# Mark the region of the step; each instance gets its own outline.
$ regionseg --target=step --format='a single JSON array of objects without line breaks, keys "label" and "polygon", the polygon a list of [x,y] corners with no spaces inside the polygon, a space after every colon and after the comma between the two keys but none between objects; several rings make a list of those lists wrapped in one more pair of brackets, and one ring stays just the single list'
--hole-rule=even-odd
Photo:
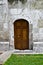
[{"label": "step", "polygon": [[14,50],[14,55],[16,53],[17,55],[17,53],[19,54],[22,53],[20,54],[24,53],[25,54],[34,53],[33,50]]}]

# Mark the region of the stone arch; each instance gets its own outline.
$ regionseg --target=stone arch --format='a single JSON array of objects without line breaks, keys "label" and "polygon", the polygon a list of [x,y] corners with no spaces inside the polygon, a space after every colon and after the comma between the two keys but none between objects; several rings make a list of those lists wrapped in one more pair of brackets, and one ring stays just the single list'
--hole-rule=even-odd
[{"label": "stone arch", "polygon": [[22,20],[26,20],[30,25],[32,23],[30,19],[28,19],[28,17],[21,16],[13,19],[12,18],[13,23],[12,21],[13,24],[16,20],[24,19]]}]

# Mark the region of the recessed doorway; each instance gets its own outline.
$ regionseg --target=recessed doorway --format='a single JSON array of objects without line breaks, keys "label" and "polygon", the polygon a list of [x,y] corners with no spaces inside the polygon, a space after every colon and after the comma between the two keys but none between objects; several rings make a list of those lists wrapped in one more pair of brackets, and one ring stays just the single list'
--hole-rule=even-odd
[{"label": "recessed doorway", "polygon": [[29,49],[29,24],[27,20],[21,19],[19,19],[15,21],[14,24],[14,45],[15,49],[24,50]]}]

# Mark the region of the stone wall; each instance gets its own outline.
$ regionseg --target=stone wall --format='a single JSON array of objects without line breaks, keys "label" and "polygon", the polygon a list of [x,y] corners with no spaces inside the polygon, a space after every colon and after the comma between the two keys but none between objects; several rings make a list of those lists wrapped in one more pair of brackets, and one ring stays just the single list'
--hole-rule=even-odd
[{"label": "stone wall", "polygon": [[9,39],[9,32],[8,29],[9,31],[8,26],[8,4],[7,0],[0,0],[0,41],[8,41]]},{"label": "stone wall", "polygon": [[[31,42],[29,43],[41,41],[42,43],[43,39],[43,0],[26,0],[28,1],[24,4],[22,4],[19,0],[18,4],[14,4],[16,3],[14,1],[12,5],[9,4],[8,6],[8,1],[6,0],[0,0],[0,41],[9,41],[10,42],[10,47],[13,48],[14,48],[14,32],[13,28],[14,30],[13,26],[13,22],[18,19],[22,18],[27,20],[29,23],[33,25],[32,30],[32,32],[30,28],[30,31],[32,34],[30,34],[31,38],[30,40]],[[32,40],[32,36],[33,34],[33,42]],[[10,5],[10,6],[9,7],[9,5]],[[11,40],[9,40],[9,39],[10,39]],[[30,43],[30,45],[31,45],[31,44]]]},{"label": "stone wall", "polygon": [[[26,0],[28,1],[24,4],[22,4],[19,0],[18,4],[12,3],[14,4],[10,5],[9,10],[9,15],[10,19],[9,17],[10,30],[10,45],[12,46],[13,45],[14,47],[14,38],[12,37],[14,37],[13,33],[14,35],[13,26],[14,25],[12,25],[14,21],[21,18],[26,19],[29,23],[33,25],[32,32],[31,31],[32,35],[31,33],[30,35],[32,39],[30,39],[31,42],[29,43],[41,41],[43,41],[43,30],[42,32],[43,27],[42,23],[43,19],[43,3],[42,5],[43,1],[43,0]],[[13,32],[11,32],[12,29]],[[31,40],[33,39],[33,41]],[[30,28],[30,30],[31,30],[31,29]],[[32,37],[33,35],[33,38]],[[13,43],[13,44],[12,45],[12,43]],[[31,45],[32,44],[30,44],[30,45]]]},{"label": "stone wall", "polygon": [[[32,29],[33,27],[30,19],[28,15],[29,14],[26,14],[28,11],[27,8],[22,11],[22,9],[10,9],[10,23],[9,21],[10,27],[10,48],[12,46],[14,49],[14,27],[13,22],[14,24],[15,20],[20,19],[24,19],[28,21],[29,23],[29,43],[30,41],[29,47],[31,50],[32,42],[33,42],[32,39]],[[25,12],[26,10],[27,12]],[[25,13],[25,14],[24,14],[24,13]]]}]

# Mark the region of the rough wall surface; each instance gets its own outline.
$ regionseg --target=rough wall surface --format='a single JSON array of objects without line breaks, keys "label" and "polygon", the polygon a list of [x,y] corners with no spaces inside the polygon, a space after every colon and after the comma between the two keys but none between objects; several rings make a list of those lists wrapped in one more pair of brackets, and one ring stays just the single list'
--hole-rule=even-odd
[{"label": "rough wall surface", "polygon": [[11,22],[14,22],[14,20],[21,17],[22,18],[23,16],[26,20],[28,18],[29,23],[32,23],[33,25],[32,34],[33,32],[33,41],[37,41],[35,42],[39,41],[43,41],[43,30],[42,32],[43,28],[43,0],[26,0],[28,1],[24,4],[22,4],[19,0],[18,4],[15,4],[15,7],[13,2],[12,7],[10,7],[9,11],[11,12],[9,13]]},{"label": "rough wall surface", "polygon": [[[14,46],[14,30],[13,30],[13,23],[16,20],[21,18],[26,19],[31,24],[33,25],[33,28],[32,28],[32,34],[29,35],[32,35],[33,34],[33,43],[34,41],[37,42],[37,41],[41,41],[42,42],[43,41],[43,0],[27,0],[27,2],[25,4],[23,4],[20,1],[18,1],[18,4],[15,4],[15,2],[13,2],[13,4],[11,5],[8,2],[7,0],[0,0],[0,41],[10,41],[10,44],[12,48]],[[30,41],[31,41],[31,38]],[[31,31],[31,29],[30,30]],[[9,40],[9,39],[11,39]],[[9,4],[9,5],[8,4]],[[31,43],[31,42],[30,42]],[[12,44],[13,43],[13,44]]]},{"label": "rough wall surface", "polygon": [[7,0],[0,0],[0,41],[8,41],[9,39],[9,37],[8,32],[9,34],[8,27],[8,5]]}]

